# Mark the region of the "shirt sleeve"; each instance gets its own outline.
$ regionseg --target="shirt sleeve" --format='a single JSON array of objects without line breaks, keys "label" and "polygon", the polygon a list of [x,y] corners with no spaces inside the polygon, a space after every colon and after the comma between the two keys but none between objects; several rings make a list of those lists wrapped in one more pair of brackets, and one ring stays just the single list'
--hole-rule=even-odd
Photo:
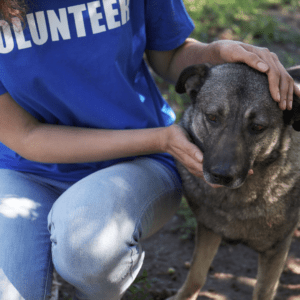
[{"label": "shirt sleeve", "polygon": [[182,0],[146,0],[146,33],[147,39],[146,48],[149,50],[166,51],[174,49],[181,45],[194,29],[194,25],[192,20],[187,13]]},{"label": "shirt sleeve", "polygon": [[0,95],[5,94],[7,91],[3,85],[1,81],[0,82]]}]

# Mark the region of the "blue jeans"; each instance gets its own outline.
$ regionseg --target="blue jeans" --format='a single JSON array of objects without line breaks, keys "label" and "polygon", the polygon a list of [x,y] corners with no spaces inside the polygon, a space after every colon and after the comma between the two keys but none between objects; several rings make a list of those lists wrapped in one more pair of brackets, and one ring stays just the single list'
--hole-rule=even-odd
[{"label": "blue jeans", "polygon": [[61,182],[26,173],[1,169],[0,176],[0,300],[40,300],[48,299],[51,287],[53,264],[60,275],[76,288],[77,299],[101,300],[118,300],[135,279],[142,265],[145,255],[141,246],[141,241],[159,230],[172,216],[178,208],[181,197],[181,186],[177,177],[168,169],[160,163],[150,158],[139,158],[132,161],[118,164],[97,172],[75,183]]}]

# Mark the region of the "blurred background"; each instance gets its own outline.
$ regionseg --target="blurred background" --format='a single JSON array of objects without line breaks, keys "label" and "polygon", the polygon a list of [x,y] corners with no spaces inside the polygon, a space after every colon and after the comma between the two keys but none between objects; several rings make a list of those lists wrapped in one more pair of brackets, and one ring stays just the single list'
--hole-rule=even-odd
[{"label": "blurred background", "polygon": [[[277,54],[282,64],[287,68],[300,63],[300,0],[183,0],[189,14],[193,20],[195,25],[195,29],[191,36],[199,41],[207,43],[219,40],[236,40],[262,47],[266,47]],[[166,100],[171,104],[179,120],[183,110],[189,102],[187,97],[183,97],[176,94],[173,86],[156,77],[157,83]]]}]

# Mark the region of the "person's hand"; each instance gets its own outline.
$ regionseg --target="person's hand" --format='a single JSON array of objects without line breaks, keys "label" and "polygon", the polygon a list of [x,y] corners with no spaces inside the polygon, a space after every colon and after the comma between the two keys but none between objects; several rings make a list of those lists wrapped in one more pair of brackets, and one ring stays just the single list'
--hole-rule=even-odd
[{"label": "person's hand", "polygon": [[[212,184],[208,182],[204,179],[203,172],[203,154],[197,146],[190,142],[190,138],[187,132],[181,127],[175,124],[170,126],[163,129],[164,133],[161,137],[161,145],[162,151],[170,154],[178,161],[185,166],[188,171],[195,176],[200,178],[204,180],[207,184],[214,188],[224,187],[222,185]],[[253,174],[253,171],[251,168],[248,173],[248,177]]]},{"label": "person's hand", "polygon": [[[188,171],[195,176],[205,180],[203,176],[203,155],[200,149],[195,145],[189,141],[189,137],[187,133],[184,129],[179,126],[175,124],[165,128],[163,139],[161,143],[164,152],[168,152],[170,154],[178,161],[185,166]],[[207,183],[214,188],[221,187],[221,186],[213,184]]]},{"label": "person's hand", "polygon": [[188,171],[199,178],[203,178],[203,155],[200,149],[195,145],[189,141],[189,136],[183,128],[175,124],[168,127],[164,128],[164,134],[161,141],[163,152],[166,152],[170,154],[178,161],[187,168]]},{"label": "person's hand", "polygon": [[220,59],[224,62],[232,63],[233,62],[242,62],[257,70],[267,74],[268,78],[271,95],[275,101],[279,102],[279,106],[282,110],[286,109],[292,109],[293,93],[300,97],[300,88],[296,85],[291,77],[280,62],[276,54],[271,52],[267,48],[263,48],[235,41],[225,40],[214,42],[219,52]]},{"label": "person's hand", "polygon": [[210,182],[205,181],[203,174],[203,154],[197,146],[190,142],[190,138],[187,132],[181,127],[175,124],[165,128],[165,132],[163,144],[164,151],[170,154],[178,161],[185,166],[188,171],[195,176],[200,178],[204,180],[207,184],[214,188],[224,187],[223,186],[209,183]]}]

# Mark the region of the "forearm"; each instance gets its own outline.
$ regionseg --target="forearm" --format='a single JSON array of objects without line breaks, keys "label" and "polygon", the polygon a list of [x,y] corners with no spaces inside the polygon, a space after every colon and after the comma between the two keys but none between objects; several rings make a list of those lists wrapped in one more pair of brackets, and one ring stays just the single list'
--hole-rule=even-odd
[{"label": "forearm", "polygon": [[219,54],[219,50],[216,43],[212,43],[208,44],[202,43],[190,38],[189,37],[183,45],[176,49],[170,62],[168,72],[169,78],[172,82],[176,82],[182,70],[188,66],[196,64],[209,63],[214,65],[224,63],[221,59]]},{"label": "forearm", "polygon": [[196,64],[209,63],[214,65],[224,63],[224,62],[220,57],[219,49],[217,43],[212,43],[208,44],[202,43],[190,38],[188,38],[181,46],[171,51],[146,51],[147,55],[150,65],[161,77],[175,84],[182,70],[188,66]]},{"label": "forearm", "polygon": [[125,157],[150,154],[155,153],[162,152],[162,146],[160,137],[165,128],[160,128],[133,130],[113,130],[91,129],[64,126],[58,125],[40,124],[33,129],[24,140],[21,153],[19,154],[30,160],[45,163],[80,163],[101,161]]}]

